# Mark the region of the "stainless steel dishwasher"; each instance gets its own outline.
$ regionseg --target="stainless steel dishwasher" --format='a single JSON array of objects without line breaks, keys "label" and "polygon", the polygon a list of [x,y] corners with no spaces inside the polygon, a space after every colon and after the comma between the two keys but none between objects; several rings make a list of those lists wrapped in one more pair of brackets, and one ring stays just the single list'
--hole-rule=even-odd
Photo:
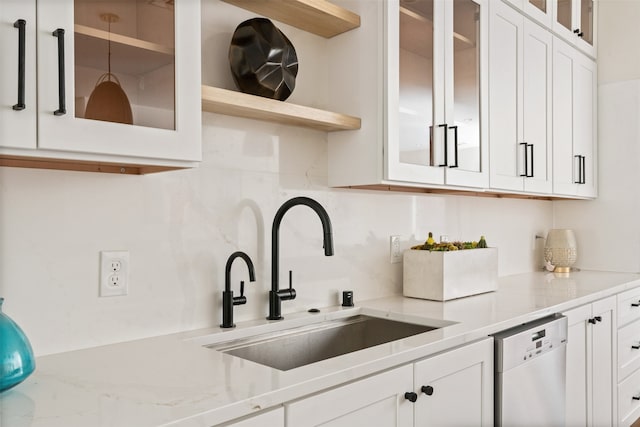
[{"label": "stainless steel dishwasher", "polygon": [[566,351],[567,335],[567,317],[556,314],[503,331],[494,335],[495,379],[494,387],[495,397],[494,403],[495,407],[494,421],[496,426],[525,426],[529,427],[540,426],[565,426]]}]

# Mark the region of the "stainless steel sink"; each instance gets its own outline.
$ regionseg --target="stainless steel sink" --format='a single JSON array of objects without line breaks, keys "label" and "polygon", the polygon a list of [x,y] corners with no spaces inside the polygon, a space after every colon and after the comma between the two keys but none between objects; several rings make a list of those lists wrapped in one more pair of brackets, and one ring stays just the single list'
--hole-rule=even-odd
[{"label": "stainless steel sink", "polygon": [[277,369],[285,371],[316,362],[437,329],[439,326],[416,324],[364,315],[357,315],[342,319],[330,320],[303,327],[294,328],[206,346],[210,348]]}]

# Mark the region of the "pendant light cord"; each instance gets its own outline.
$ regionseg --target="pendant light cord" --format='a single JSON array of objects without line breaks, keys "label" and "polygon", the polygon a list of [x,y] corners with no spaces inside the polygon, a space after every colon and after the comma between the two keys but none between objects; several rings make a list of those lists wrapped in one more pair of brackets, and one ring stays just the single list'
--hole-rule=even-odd
[{"label": "pendant light cord", "polygon": [[111,42],[110,38],[111,30],[110,32],[111,24],[111,18],[109,18],[108,21],[108,78],[110,82],[111,80]]}]

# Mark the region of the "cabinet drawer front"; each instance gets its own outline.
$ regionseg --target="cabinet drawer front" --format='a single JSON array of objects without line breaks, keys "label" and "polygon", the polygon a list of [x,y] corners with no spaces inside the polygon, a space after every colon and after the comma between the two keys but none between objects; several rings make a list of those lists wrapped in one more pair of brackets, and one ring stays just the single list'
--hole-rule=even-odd
[{"label": "cabinet drawer front", "polygon": [[640,288],[637,288],[618,294],[617,299],[618,322],[618,326],[622,326],[640,318]]},{"label": "cabinet drawer front", "polygon": [[636,347],[640,347],[640,320],[637,320],[618,330],[618,378],[623,379],[635,370],[640,368],[640,348],[633,348]]},{"label": "cabinet drawer front", "polygon": [[618,395],[619,419],[623,420],[632,418],[631,415],[640,411],[640,400],[634,399],[634,397],[640,398],[640,370],[638,370],[618,385]]}]

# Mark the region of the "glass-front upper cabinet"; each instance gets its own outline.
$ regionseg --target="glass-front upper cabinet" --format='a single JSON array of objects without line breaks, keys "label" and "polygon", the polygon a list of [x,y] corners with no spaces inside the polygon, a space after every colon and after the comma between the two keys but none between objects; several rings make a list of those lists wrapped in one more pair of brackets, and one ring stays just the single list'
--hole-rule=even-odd
[{"label": "glass-front upper cabinet", "polygon": [[505,0],[512,4],[522,11],[531,18],[537,21],[541,24],[549,28],[552,26],[552,11],[551,2],[554,0]]},{"label": "glass-front upper cabinet", "polygon": [[388,113],[389,125],[387,139],[388,156],[387,171],[389,179],[424,183],[483,187],[487,185],[486,139],[482,122],[487,110],[483,107],[486,83],[486,5],[484,1],[472,0],[401,0],[397,2],[390,1],[388,6],[389,54]]},{"label": "glass-front upper cabinet", "polygon": [[596,2],[593,0],[552,0],[554,9],[553,20],[553,30],[562,36],[568,41],[579,48],[588,55],[594,57],[596,56],[595,41],[595,26]]},{"label": "glass-front upper cabinet", "polygon": [[100,154],[194,161],[201,160],[200,140],[200,6],[198,1],[150,0],[59,0],[38,3],[38,69],[39,125],[38,148]]}]

